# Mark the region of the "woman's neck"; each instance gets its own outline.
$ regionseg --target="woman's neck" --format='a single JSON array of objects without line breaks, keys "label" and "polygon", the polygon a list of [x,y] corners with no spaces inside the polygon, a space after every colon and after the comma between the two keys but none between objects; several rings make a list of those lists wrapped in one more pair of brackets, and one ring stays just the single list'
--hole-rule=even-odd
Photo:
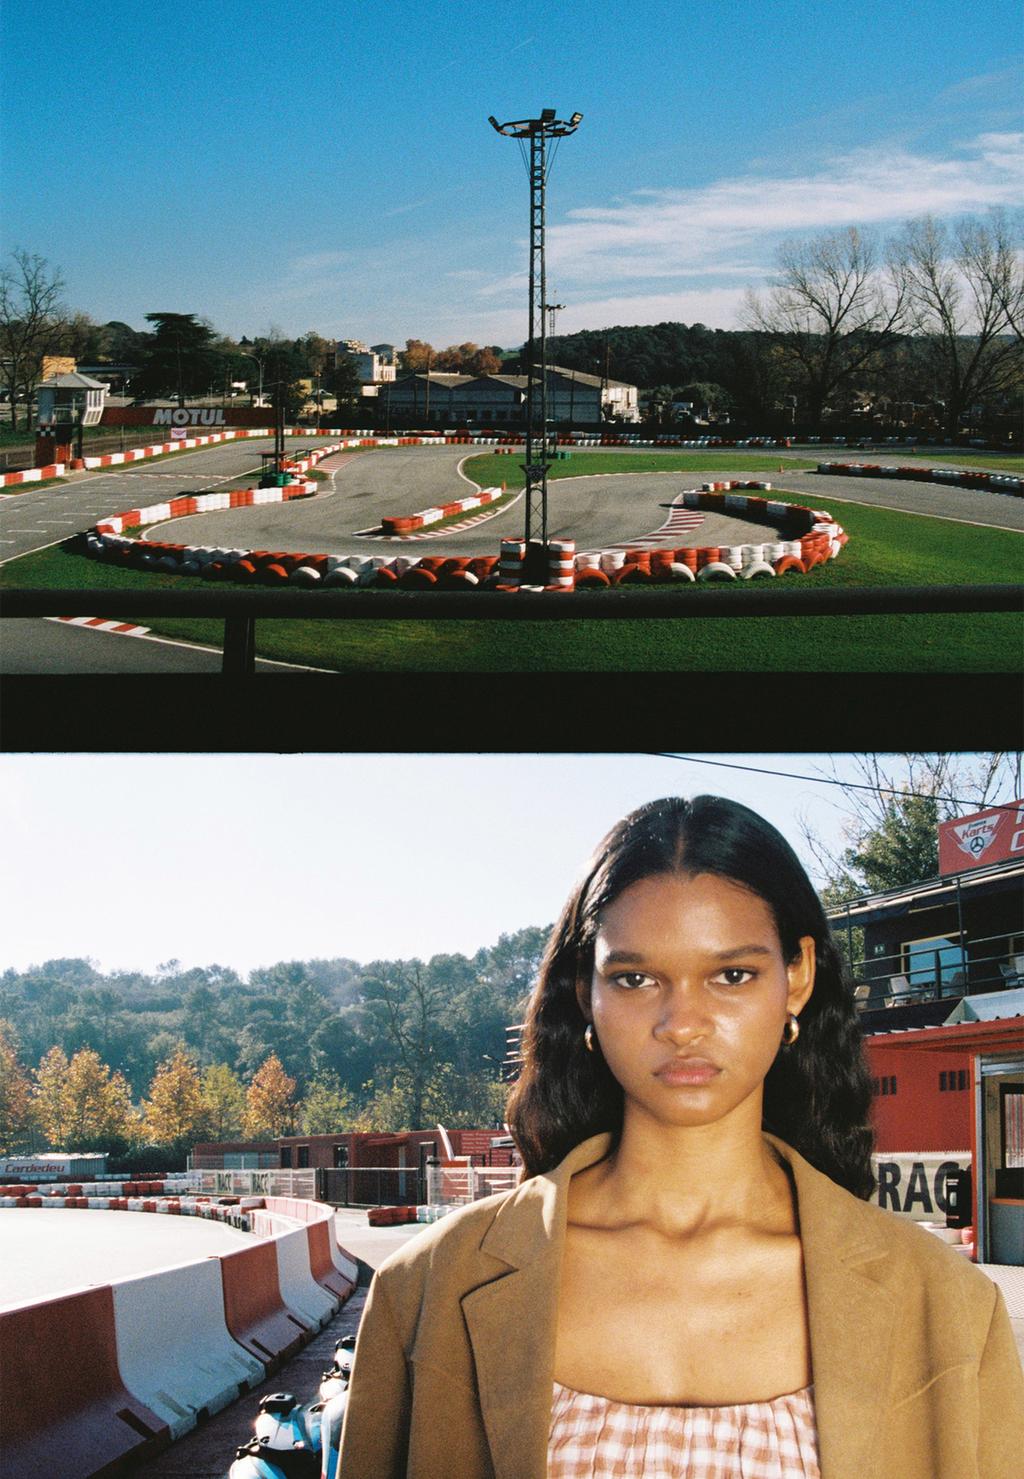
[{"label": "woman's neck", "polygon": [[761,1135],[759,1102],[743,1113],[745,1106],[715,1125],[665,1126],[627,1108],[621,1138],[613,1154],[572,1181],[571,1216],[615,1226],[644,1225],[672,1237],[725,1227],[746,1227],[772,1231],[795,1231],[795,1214],[789,1177]]}]

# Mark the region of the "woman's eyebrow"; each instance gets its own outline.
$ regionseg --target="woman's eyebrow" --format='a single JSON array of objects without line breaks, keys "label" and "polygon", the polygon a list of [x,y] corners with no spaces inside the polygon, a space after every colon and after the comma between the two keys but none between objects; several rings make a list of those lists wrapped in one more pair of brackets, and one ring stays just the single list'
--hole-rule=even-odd
[{"label": "woman's eyebrow", "polygon": [[623,950],[616,950],[601,955],[602,963],[607,964],[638,964],[643,963],[645,957],[640,953]]},{"label": "woman's eyebrow", "polygon": [[[716,960],[725,961],[740,957],[759,956],[770,956],[774,953],[769,947],[752,943],[720,951],[711,952]],[[646,957],[643,953],[620,949],[610,951],[605,954],[598,952],[599,959],[604,966],[645,964]]]}]

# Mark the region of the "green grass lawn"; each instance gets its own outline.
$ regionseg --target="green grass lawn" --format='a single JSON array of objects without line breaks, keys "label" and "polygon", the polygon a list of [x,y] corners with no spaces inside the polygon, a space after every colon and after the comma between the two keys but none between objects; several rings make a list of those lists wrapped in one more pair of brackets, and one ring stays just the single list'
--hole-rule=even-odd
[{"label": "green grass lawn", "polygon": [[[345,671],[380,672],[425,671],[742,671],[1008,672],[1020,672],[1022,623],[1015,614],[863,616],[661,620],[586,621],[586,602],[602,598],[582,591],[570,599],[580,618],[559,622],[475,622],[470,619],[355,622],[268,619],[257,622],[258,655]],[[804,577],[755,582],[758,592],[797,588],[805,579],[816,588],[1013,582],[1020,579],[1024,547],[1018,534],[828,500],[851,540],[838,559]],[[92,561],[65,545],[21,557],[0,568],[0,585],[37,588],[210,589],[199,579],[135,572]],[[223,626],[219,620],[147,619],[143,601],[136,619],[157,632],[219,646]],[[682,586],[678,592],[682,616],[713,594],[701,586]],[[430,609],[427,595],[416,609]],[[481,594],[481,601],[505,599]],[[238,588],[216,587],[229,595]]]},{"label": "green grass lawn", "polygon": [[[716,449],[705,451],[573,451],[569,459],[551,464],[548,480],[611,473],[714,471],[748,471],[752,474],[767,474],[767,482],[785,475],[779,473],[780,455]],[[819,462],[873,462],[894,467],[920,461],[923,466],[952,467],[1024,473],[1024,457],[996,456],[987,457],[953,454],[947,457],[909,452],[899,448],[869,453],[852,449],[828,448],[816,456],[783,456],[785,470],[816,469]],[[464,473],[483,484],[505,481],[509,487],[522,487],[524,479],[519,456],[496,455],[492,453],[470,458],[464,465]]]},{"label": "green grass lawn", "polygon": [[[778,474],[779,456],[747,454],[723,451],[694,452],[612,451],[572,451],[570,458],[551,464],[548,480],[604,474],[705,471],[735,471],[739,467],[751,473]],[[525,481],[518,454],[513,456],[486,453],[468,459],[463,465],[463,473],[485,487],[504,482],[510,488],[522,487]],[[818,459],[791,457],[784,462],[787,470],[816,468]]]}]

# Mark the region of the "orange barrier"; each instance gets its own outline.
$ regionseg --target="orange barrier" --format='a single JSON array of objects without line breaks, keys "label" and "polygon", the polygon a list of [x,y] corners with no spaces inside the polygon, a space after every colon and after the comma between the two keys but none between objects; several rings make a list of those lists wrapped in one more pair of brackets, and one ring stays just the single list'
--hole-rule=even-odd
[{"label": "orange barrier", "polygon": [[332,1218],[308,1225],[307,1230],[311,1273],[316,1281],[342,1301],[347,1300],[355,1287],[352,1281],[345,1278],[334,1264],[331,1247],[333,1232]]},{"label": "orange barrier", "polygon": [[14,1479],[52,1479],[56,1475],[83,1473],[98,1475],[118,1471],[126,1457],[149,1455],[169,1444],[169,1426],[126,1390],[119,1371],[112,1290],[107,1285],[6,1311],[0,1321],[0,1365],[5,1373],[0,1391],[0,1428],[3,1434],[3,1473]]},{"label": "orange barrier", "polygon": [[302,1346],[313,1332],[313,1326],[302,1320],[284,1305],[279,1283],[277,1255],[273,1242],[265,1242],[220,1256],[226,1324],[231,1336],[242,1346],[273,1369]]}]

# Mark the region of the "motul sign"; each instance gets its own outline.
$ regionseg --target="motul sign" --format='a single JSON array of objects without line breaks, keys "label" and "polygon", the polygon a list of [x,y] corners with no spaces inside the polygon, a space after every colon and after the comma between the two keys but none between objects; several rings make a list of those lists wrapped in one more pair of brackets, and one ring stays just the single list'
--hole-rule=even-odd
[{"label": "motul sign", "polygon": [[223,426],[225,422],[223,408],[194,408],[190,409],[180,407],[176,408],[157,408],[154,412],[152,425],[168,425],[176,427],[193,426]]},{"label": "motul sign", "polygon": [[972,868],[1024,857],[1024,801],[1017,801],[1005,807],[988,810],[939,824],[939,875],[951,874]]}]

